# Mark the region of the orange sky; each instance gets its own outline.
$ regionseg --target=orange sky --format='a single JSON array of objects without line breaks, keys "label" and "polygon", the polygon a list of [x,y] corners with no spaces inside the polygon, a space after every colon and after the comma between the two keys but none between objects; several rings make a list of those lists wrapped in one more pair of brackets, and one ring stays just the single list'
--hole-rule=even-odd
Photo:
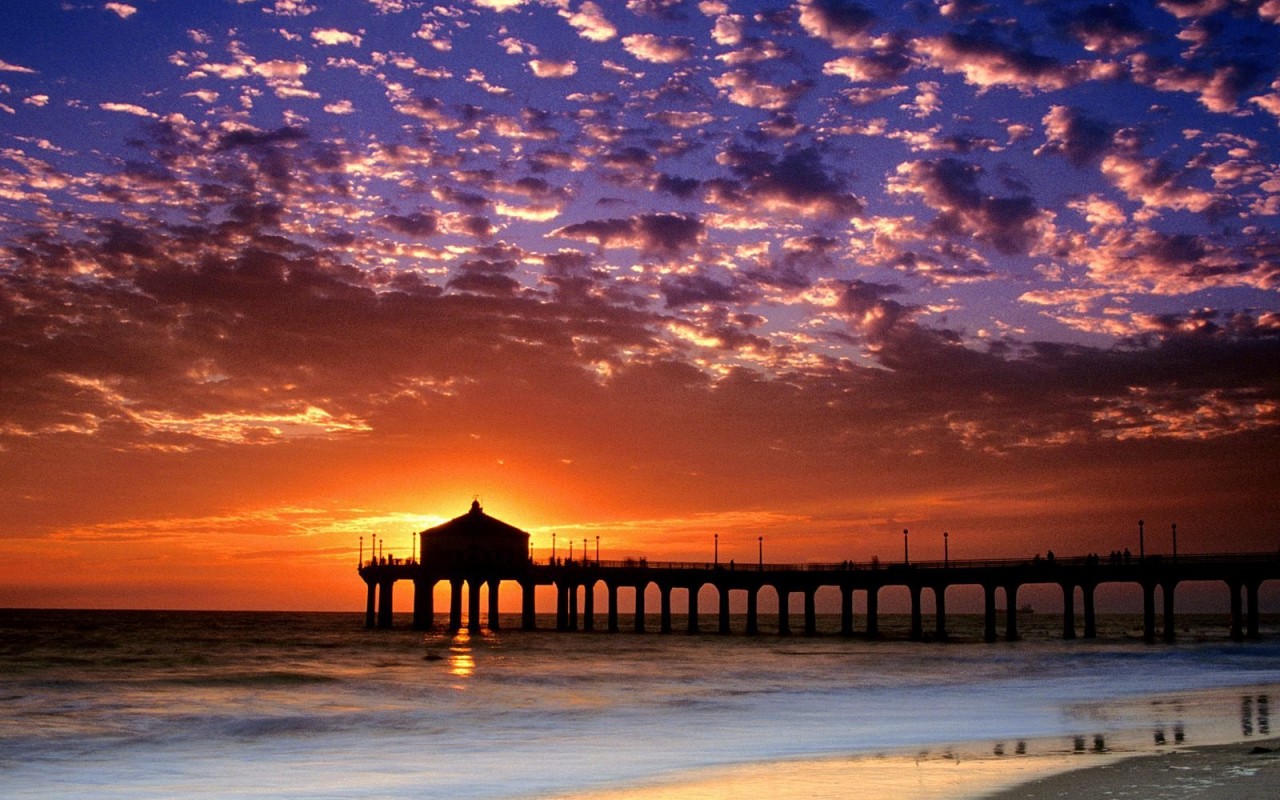
[{"label": "orange sky", "polygon": [[305,3],[259,3],[19,4],[0,37],[0,606],[359,609],[365,599],[354,569],[361,537],[407,555],[413,532],[463,512],[477,495],[490,514],[532,532],[539,554],[558,536],[602,540],[602,555],[705,560],[718,533],[722,558],[751,560],[760,535],[769,561],[897,559],[906,527],[919,559],[940,558],[945,530],[955,559],[1136,549],[1137,519],[1148,521],[1148,551],[1165,551],[1175,521],[1182,553],[1280,548],[1280,153],[1280,30],[1272,12],[1187,3],[1071,8],[1016,3],[993,25],[980,4],[915,4],[909,9],[796,0],[755,15],[722,3]]},{"label": "orange sky", "polygon": [[561,554],[599,535],[604,558],[645,555],[653,559],[709,559],[717,532],[722,560],[754,561],[760,535],[769,561],[899,559],[902,528],[909,528],[914,559],[941,558],[943,530],[949,531],[951,558],[1028,555],[1053,549],[1062,554],[1136,547],[1136,519],[1146,517],[1148,553],[1169,551],[1169,521],[1178,521],[1180,552],[1274,548],[1270,509],[1253,499],[1268,497],[1266,448],[1236,467],[1243,441],[1203,469],[1212,446],[1129,444],[980,454],[942,446],[911,455],[909,439],[886,435],[882,451],[834,444],[777,451],[767,418],[732,424],[749,430],[711,433],[715,420],[686,402],[678,418],[651,426],[629,425],[620,417],[612,434],[552,435],[495,407],[468,432],[442,430],[444,415],[425,415],[417,421],[434,434],[393,438],[359,435],[187,452],[130,451],[75,441],[66,449],[43,442],[19,442],[4,457],[22,457],[30,469],[3,478],[12,513],[5,524],[0,605],[300,609],[359,609],[364,589],[354,572],[359,543],[381,538],[386,552],[407,556],[413,533],[462,512],[477,494],[489,513],[531,531],[536,555],[545,555],[555,530]]}]

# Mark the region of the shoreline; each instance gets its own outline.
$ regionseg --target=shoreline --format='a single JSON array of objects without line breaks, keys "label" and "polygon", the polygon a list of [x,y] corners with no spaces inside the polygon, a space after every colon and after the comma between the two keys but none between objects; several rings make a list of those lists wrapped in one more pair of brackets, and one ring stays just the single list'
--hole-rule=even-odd
[{"label": "shoreline", "polygon": [[886,753],[773,762],[711,768],[690,775],[628,788],[601,788],[564,794],[539,795],[550,800],[584,800],[589,797],[610,800],[727,800],[756,795],[782,800],[840,800],[909,797],[913,800],[1060,800],[1064,798],[1146,798],[1218,800],[1267,800],[1280,796],[1280,737],[1220,744],[1174,747],[1162,752],[1114,752],[1084,755],[1062,752],[1009,757],[977,756],[948,748],[926,754]]},{"label": "shoreline", "polygon": [[1156,694],[1102,703],[1076,703],[1063,710],[1093,732],[1020,738],[1011,736],[924,745],[916,748],[806,756],[705,767],[631,786],[602,786],[536,796],[556,800],[670,800],[727,800],[754,795],[789,800],[910,797],[914,800],[1049,800],[1053,798],[1204,798],[1214,800],[1280,797],[1280,737],[1272,733],[1266,696],[1280,690],[1275,683]]},{"label": "shoreline", "polygon": [[1083,766],[977,796],[973,800],[1047,800],[1054,798],[1087,797],[1139,798],[1150,797],[1157,791],[1159,797],[1174,800],[1181,798],[1199,798],[1203,800],[1244,800],[1280,797],[1280,737],[1227,744],[1180,747],[1158,754],[1138,754],[1119,758],[1112,763]]}]

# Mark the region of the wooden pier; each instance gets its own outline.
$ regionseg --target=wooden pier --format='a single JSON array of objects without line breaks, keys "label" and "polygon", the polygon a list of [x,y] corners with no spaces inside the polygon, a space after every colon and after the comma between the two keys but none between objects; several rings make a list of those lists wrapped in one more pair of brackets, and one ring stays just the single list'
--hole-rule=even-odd
[{"label": "wooden pier", "polygon": [[[618,590],[634,590],[634,606],[628,630],[647,631],[646,589],[655,584],[660,595],[659,632],[673,631],[672,592],[688,592],[687,627],[690,632],[702,631],[698,596],[703,587],[712,586],[719,596],[714,630],[730,634],[730,600],[735,591],[745,594],[747,635],[761,633],[757,599],[765,587],[775,590],[778,599],[777,634],[789,635],[791,596],[802,595],[805,635],[816,634],[816,595],[826,586],[839,590],[841,599],[841,635],[878,637],[878,596],[885,587],[906,587],[911,599],[911,639],[926,639],[921,599],[925,590],[933,594],[935,612],[930,639],[947,639],[946,591],[953,586],[981,586],[985,597],[984,639],[1018,640],[1018,593],[1021,587],[1038,584],[1057,585],[1063,592],[1062,637],[1077,638],[1076,590],[1082,594],[1083,638],[1096,638],[1095,589],[1106,583],[1136,584],[1142,588],[1144,638],[1157,640],[1156,589],[1162,594],[1160,637],[1175,639],[1175,593],[1183,582],[1221,582],[1228,589],[1232,639],[1258,636],[1258,589],[1265,580],[1280,579],[1280,552],[1257,553],[1049,558],[896,563],[856,562],[792,564],[744,564],[555,559],[536,564],[528,553],[528,535],[489,516],[475,503],[467,514],[422,533],[420,557],[403,562],[375,559],[359,564],[358,572],[367,585],[366,626],[391,627],[393,591],[396,581],[411,581],[414,587],[413,626],[421,630],[435,627],[434,589],[441,580],[451,585],[447,629],[461,629],[465,587],[468,628],[481,630],[481,588],[488,586],[487,629],[499,629],[499,586],[504,580],[519,583],[522,595],[522,628],[536,629],[536,587],[555,587],[556,631],[597,630],[595,588],[603,582],[607,594],[603,631],[621,631]],[[862,626],[855,626],[854,601],[856,592],[865,593]],[[997,610],[997,593],[1003,593],[1004,610]]]}]

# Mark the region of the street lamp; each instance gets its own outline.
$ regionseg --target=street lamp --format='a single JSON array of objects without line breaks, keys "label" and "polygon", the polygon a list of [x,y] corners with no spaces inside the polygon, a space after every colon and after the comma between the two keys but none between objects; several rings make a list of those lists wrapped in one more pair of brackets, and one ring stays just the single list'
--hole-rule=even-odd
[{"label": "street lamp", "polygon": [[718,567],[718,532],[714,536],[714,565]]},{"label": "street lamp", "polygon": [[552,537],[553,545],[551,557],[552,563],[554,563],[556,555],[556,535],[553,531]]},{"label": "street lamp", "polygon": [[597,566],[599,566],[600,560],[600,536],[596,535],[595,539],[596,549],[596,558]]},{"label": "street lamp", "polygon": [[585,565],[588,559],[587,537],[584,536],[583,542],[582,555],[582,559]]},{"label": "street lamp", "polygon": [[361,566],[363,563],[363,537],[362,535],[359,537],[360,541],[360,551],[358,563],[358,566]]},{"label": "street lamp", "polygon": [[763,536],[759,536],[758,539],[759,550],[759,554],[758,569],[762,572],[763,564]]},{"label": "street lamp", "polygon": [[944,542],[944,568],[949,567],[949,534],[945,530],[943,534]]},{"label": "street lamp", "polygon": [[904,543],[904,565],[909,565],[909,556],[908,533],[908,529],[903,529]]},{"label": "street lamp", "polygon": [[415,530],[412,535],[411,550],[411,557],[415,562],[417,559],[417,549],[416,538],[417,534]]},{"label": "street lamp", "polygon": [[1140,561],[1144,560],[1145,556],[1144,531],[1144,523],[1143,519],[1138,521],[1140,541],[1139,542],[1140,548],[1139,555]]}]

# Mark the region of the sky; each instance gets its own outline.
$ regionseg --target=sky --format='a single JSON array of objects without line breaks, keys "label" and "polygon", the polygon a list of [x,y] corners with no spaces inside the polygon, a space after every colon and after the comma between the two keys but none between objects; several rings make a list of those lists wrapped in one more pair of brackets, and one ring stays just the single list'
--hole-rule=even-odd
[{"label": "sky", "polygon": [[415,532],[464,512],[476,497],[490,514],[532,532],[535,555],[600,536],[602,557],[708,560],[717,541],[721,560],[785,562],[898,559],[908,529],[912,559],[958,559],[1137,550],[1142,518],[1147,552],[1184,552],[1273,551],[1280,546],[1280,0],[1124,2],[819,2],[240,0],[94,2],[32,0],[5,8],[0,38],[0,606],[352,609],[364,603],[355,563],[376,536],[388,553],[408,556]]}]

